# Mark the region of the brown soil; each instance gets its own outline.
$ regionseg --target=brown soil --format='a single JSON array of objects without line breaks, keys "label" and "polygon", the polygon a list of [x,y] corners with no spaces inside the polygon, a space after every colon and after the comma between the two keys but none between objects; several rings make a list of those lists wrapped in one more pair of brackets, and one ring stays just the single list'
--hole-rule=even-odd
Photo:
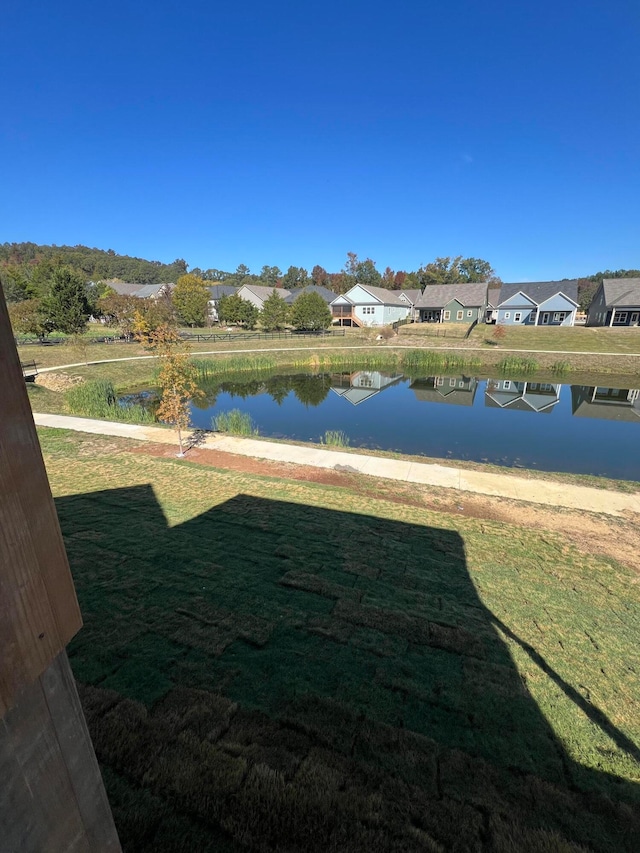
[{"label": "brown soil", "polygon": [[[199,464],[256,475],[303,481],[346,488],[360,495],[467,517],[501,522],[518,526],[537,527],[541,532],[547,530],[563,534],[580,551],[612,558],[630,567],[640,574],[640,529],[636,520],[616,518],[557,507],[544,507],[508,499],[374,478],[360,474],[258,459],[208,449],[190,448],[186,455],[187,460]],[[175,458],[175,447],[162,444],[146,443],[130,451],[160,457]]]}]

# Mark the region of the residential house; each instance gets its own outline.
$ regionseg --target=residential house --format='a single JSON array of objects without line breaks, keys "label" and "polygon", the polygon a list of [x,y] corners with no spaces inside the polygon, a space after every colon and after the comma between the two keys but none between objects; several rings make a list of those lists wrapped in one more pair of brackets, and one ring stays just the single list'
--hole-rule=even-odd
[{"label": "residential house", "polygon": [[443,403],[466,406],[473,406],[478,380],[474,377],[464,377],[434,376],[414,380],[410,386],[418,401],[433,403]]},{"label": "residential house", "polygon": [[330,305],[337,295],[332,291],[325,287],[317,285],[308,285],[303,287],[291,289],[289,292],[291,297],[291,301],[294,302],[300,295],[310,293],[316,293],[324,300],[327,305]]},{"label": "residential house", "polygon": [[415,322],[418,314],[416,307],[416,303],[422,294],[422,290],[418,288],[418,289],[399,290],[398,293],[399,297],[408,304],[410,305],[411,309],[409,316],[411,320]]},{"label": "residential house", "polygon": [[495,323],[497,318],[497,311],[500,299],[500,288],[488,288],[487,306],[485,320],[488,323]]},{"label": "residential house", "polygon": [[335,323],[348,326],[379,326],[388,325],[398,321],[408,319],[411,309],[406,299],[401,299],[397,292],[367,285],[357,284],[345,293],[334,298],[330,305]]},{"label": "residential house", "polygon": [[252,303],[261,311],[265,302],[274,292],[287,303],[291,303],[291,292],[285,289],[272,287],[249,284],[244,284],[237,291],[237,295],[241,298]]},{"label": "residential house", "polygon": [[116,293],[120,295],[135,296],[139,298],[146,298],[157,299],[171,291],[175,285],[171,283],[148,284],[117,282],[119,281],[105,281],[104,284]]},{"label": "residential house", "polygon": [[622,389],[599,386],[571,386],[572,404],[572,411],[574,416],[628,422],[640,423],[640,389]]},{"label": "residential house", "polygon": [[578,285],[575,279],[556,282],[506,283],[501,286],[498,304],[492,315],[498,324],[507,325],[573,326],[578,308]]},{"label": "residential house", "polygon": [[595,294],[588,311],[586,326],[592,326],[619,327],[640,326],[640,278],[619,278],[617,279],[604,279]]},{"label": "residential house", "polygon": [[218,320],[218,303],[223,296],[230,296],[235,294],[239,291],[235,286],[218,284],[218,285],[207,286],[210,295],[209,302],[209,316],[211,320],[217,322]]},{"label": "residential house", "polygon": [[487,304],[487,283],[463,283],[444,285],[427,285],[415,305],[420,322],[455,323],[463,323],[469,325],[475,321],[484,321]]},{"label": "residential house", "polygon": [[518,411],[523,411],[539,413],[550,413],[555,405],[559,402],[560,396],[561,384],[517,381],[509,379],[502,379],[498,380],[488,380],[485,392],[485,406]]},{"label": "residential house", "polygon": [[368,371],[362,370],[347,374],[339,374],[331,376],[331,390],[336,394],[353,405],[357,405],[372,398],[387,388],[395,384],[403,378],[402,374],[389,375],[376,371]]}]

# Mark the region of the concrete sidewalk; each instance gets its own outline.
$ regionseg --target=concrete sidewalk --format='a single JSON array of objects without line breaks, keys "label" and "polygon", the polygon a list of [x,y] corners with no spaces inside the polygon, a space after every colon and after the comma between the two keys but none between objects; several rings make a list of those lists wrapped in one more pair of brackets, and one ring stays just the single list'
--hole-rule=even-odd
[{"label": "concrete sidewalk", "polygon": [[[627,512],[640,513],[640,491],[632,494],[537,479],[533,479],[497,473],[468,470],[440,465],[311,447],[246,438],[233,437],[210,433],[197,447],[267,460],[362,474],[399,481],[447,488],[484,495],[501,497],[550,506],[556,506],[620,516]],[[33,413],[36,425],[159,443],[176,444],[175,431],[163,427],[143,426],[75,417]]]}]

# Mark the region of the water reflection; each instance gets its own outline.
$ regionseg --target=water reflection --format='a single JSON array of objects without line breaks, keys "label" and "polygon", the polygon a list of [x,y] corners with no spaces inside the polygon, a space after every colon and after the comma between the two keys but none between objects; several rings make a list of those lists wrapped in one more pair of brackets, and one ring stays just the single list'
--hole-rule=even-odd
[{"label": "water reflection", "polygon": [[542,413],[550,413],[555,405],[559,402],[561,385],[548,383],[515,381],[507,379],[492,380],[487,381],[485,393],[485,406],[497,408]]},{"label": "water reflection", "polygon": [[637,453],[638,429],[632,425],[640,423],[640,390],[630,388],[566,385],[497,377],[488,380],[466,375],[409,376],[387,371],[355,370],[326,373],[263,374],[234,381],[225,378],[204,386],[206,397],[193,406],[193,426],[209,430],[213,416],[236,407],[249,414],[264,437],[319,442],[327,430],[345,431],[352,447],[379,449],[403,453],[512,466],[640,480],[640,458]]}]

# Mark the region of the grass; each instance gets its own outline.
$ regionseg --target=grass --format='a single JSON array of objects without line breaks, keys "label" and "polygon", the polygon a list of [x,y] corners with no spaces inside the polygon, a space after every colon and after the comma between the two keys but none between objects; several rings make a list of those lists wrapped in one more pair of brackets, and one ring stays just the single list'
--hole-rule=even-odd
[{"label": "grass", "polygon": [[497,365],[497,369],[503,373],[528,375],[536,372],[539,366],[537,360],[518,356],[505,356]]},{"label": "grass", "polygon": [[240,410],[236,408],[227,412],[223,411],[212,418],[212,429],[217,432],[226,433],[239,436],[255,436],[259,435],[259,431],[249,413]]},{"label": "grass", "polygon": [[124,406],[119,404],[113,384],[107,380],[90,380],[74,386],[68,390],[64,396],[68,412],[74,415],[135,423],[154,423],[155,419],[152,413],[139,405]]},{"label": "grass", "polygon": [[338,447],[348,447],[350,443],[349,438],[343,430],[327,430],[321,439],[320,443],[327,446]]},{"label": "grass", "polygon": [[187,850],[387,851],[391,850],[632,851],[638,834],[640,707],[636,643],[640,620],[640,594],[636,578],[624,565],[577,549],[559,534],[503,522],[434,513],[421,505],[418,485],[407,496],[377,497],[374,488],[338,487],[260,476],[130,452],[135,443],[41,429],[42,446],[84,618],[84,627],[68,649],[124,849],[152,851]]},{"label": "grass", "polygon": [[[577,353],[584,352],[630,354],[640,354],[640,335],[638,329],[622,330],[578,326],[574,327],[542,327],[508,326],[505,340],[501,342],[501,347],[506,348],[540,350],[560,350]],[[470,346],[486,345],[484,341],[492,327],[479,323],[472,332],[469,341]]]}]

